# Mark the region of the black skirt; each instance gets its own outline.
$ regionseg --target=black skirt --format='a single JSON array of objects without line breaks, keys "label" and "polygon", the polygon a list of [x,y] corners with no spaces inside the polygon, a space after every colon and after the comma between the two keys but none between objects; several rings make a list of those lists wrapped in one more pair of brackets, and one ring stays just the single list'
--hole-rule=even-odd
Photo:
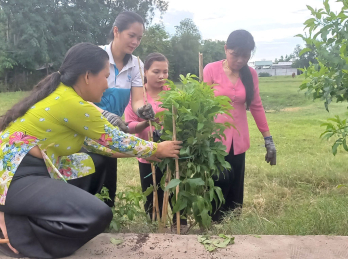
[{"label": "black skirt", "polygon": [[[22,161],[17,170],[13,178],[8,191],[5,205],[0,206],[0,211],[5,212],[5,221],[9,238],[11,245],[15,248],[22,254],[28,257],[41,258],[56,258],[69,256],[86,243],[93,238],[104,231],[109,225],[112,218],[112,213],[109,207],[93,195],[103,187],[105,176],[105,171],[103,166],[104,157],[99,155],[92,154],[91,156],[95,164],[96,172],[88,176],[68,181],[68,183],[58,180],[52,179],[49,175],[44,161],[28,154]],[[101,167],[104,170],[98,171]]]}]

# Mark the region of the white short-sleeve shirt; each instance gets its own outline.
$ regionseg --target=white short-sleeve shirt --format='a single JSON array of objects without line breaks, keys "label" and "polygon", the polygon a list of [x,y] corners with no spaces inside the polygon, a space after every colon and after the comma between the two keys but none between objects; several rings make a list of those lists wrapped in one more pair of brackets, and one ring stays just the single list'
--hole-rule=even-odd
[{"label": "white short-sleeve shirt", "polygon": [[[99,46],[107,52],[109,56],[110,68],[110,75],[108,78],[108,89],[104,93],[102,99],[100,103],[96,103],[97,106],[103,109],[121,116],[123,115],[125,109],[129,102],[132,87],[142,87],[142,81],[140,73],[138,60],[136,56],[132,55],[127,64],[123,67],[121,71],[118,70],[114,61],[111,49],[112,42],[108,45]],[[140,61],[140,65],[143,72],[144,70],[144,65],[142,61]]]}]

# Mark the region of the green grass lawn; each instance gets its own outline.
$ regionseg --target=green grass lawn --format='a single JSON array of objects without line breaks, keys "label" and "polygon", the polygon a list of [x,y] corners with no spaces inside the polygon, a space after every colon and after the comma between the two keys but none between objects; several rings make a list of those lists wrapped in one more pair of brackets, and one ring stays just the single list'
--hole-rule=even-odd
[{"label": "green grass lawn", "polygon": [[[237,220],[227,214],[223,224],[215,225],[208,232],[212,234],[273,234],[296,235],[348,235],[348,187],[337,188],[337,185],[348,183],[348,153],[340,149],[335,157],[331,152],[331,142],[323,141],[319,137],[324,128],[320,127],[321,123],[337,114],[342,116],[347,110],[347,104],[330,104],[330,113],[326,112],[322,101],[313,102],[305,97],[303,92],[298,92],[298,87],[301,83],[301,79],[286,77],[260,78],[260,91],[263,103],[267,111],[266,115],[277,149],[277,165],[272,167],[264,161],[265,150],[262,136],[256,126],[252,116],[248,113],[251,143],[251,148],[246,154],[245,199],[242,216]],[[118,190],[125,190],[129,186],[140,187],[137,159],[118,159]],[[22,97],[25,93],[1,93],[0,98],[0,114],[5,112],[15,101]],[[142,232],[148,230],[136,221],[127,231]]]}]

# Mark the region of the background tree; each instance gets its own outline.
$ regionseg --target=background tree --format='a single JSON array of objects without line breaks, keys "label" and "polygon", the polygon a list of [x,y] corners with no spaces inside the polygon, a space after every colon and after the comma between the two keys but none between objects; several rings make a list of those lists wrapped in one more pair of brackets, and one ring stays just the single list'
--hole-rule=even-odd
[{"label": "background tree", "polygon": [[204,66],[209,63],[220,60],[225,59],[225,50],[224,52],[225,41],[216,40],[212,40],[208,39],[210,40],[204,40],[202,41],[201,50],[200,52],[203,53],[203,60]]},{"label": "background tree", "polygon": [[[341,102],[348,102],[348,42],[347,38],[348,26],[348,15],[347,17],[348,4],[348,0],[336,0],[342,4],[341,12],[337,13],[332,12],[330,8],[329,0],[323,1],[324,7],[318,10],[308,6],[306,7],[311,11],[313,18],[308,19],[305,23],[309,36],[303,35],[296,35],[306,41],[308,47],[302,50],[300,54],[301,56],[311,51],[315,51],[317,55],[318,64],[312,64],[306,69],[302,69],[306,78],[300,88],[307,90],[307,94],[312,95],[313,99],[320,99],[324,100],[325,107],[329,111],[329,105],[332,101]],[[337,149],[341,144],[347,152],[348,150],[347,142],[348,130],[347,119],[342,119],[336,116],[323,125],[327,127],[322,136],[328,139],[334,136],[337,138],[332,148],[333,154],[337,154]]]},{"label": "background tree", "polygon": [[163,0],[58,0],[20,0],[14,1],[4,0],[0,0],[0,33],[3,37],[0,40],[0,76],[5,85],[9,84],[8,88],[13,91],[21,89],[26,90],[32,87],[33,83],[28,82],[28,75],[36,70],[40,66],[49,68],[49,64],[56,68],[61,62],[67,50],[72,46],[80,42],[91,42],[95,44],[103,44],[107,43],[107,37],[117,14],[124,10],[129,10],[137,12],[146,19],[146,24],[150,24],[154,15],[156,9],[162,13],[166,11],[168,7],[168,3]]},{"label": "background tree", "polygon": [[180,74],[186,75],[187,73],[198,74],[198,54],[200,49],[200,45],[201,35],[197,27],[192,20],[187,18],[181,21],[179,26],[176,26],[176,31],[175,35],[171,38],[171,45],[173,54],[169,61],[174,71],[173,76],[173,80],[178,80]]},{"label": "background tree", "polygon": [[[301,55],[300,55],[303,49],[300,45],[297,45],[293,52],[294,62],[292,66],[295,68],[305,68],[309,67],[311,63],[314,64],[318,63],[316,57],[317,55],[314,50],[310,51],[307,52]],[[312,48],[314,47],[307,44],[306,43],[306,48]]]}]

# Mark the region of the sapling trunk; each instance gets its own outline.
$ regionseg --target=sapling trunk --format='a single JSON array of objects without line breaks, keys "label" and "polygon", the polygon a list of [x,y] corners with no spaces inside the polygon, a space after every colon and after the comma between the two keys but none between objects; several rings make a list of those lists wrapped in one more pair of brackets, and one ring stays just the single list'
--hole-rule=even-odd
[{"label": "sapling trunk", "polygon": [[[176,122],[175,124],[176,111],[174,105],[172,105],[172,109],[173,131],[173,141],[176,141]],[[178,158],[175,158],[175,165],[176,179],[180,179],[179,166]],[[180,211],[178,211],[176,212],[177,224],[177,234],[180,234]],[[179,187],[179,185],[177,185],[176,188],[176,201],[178,201]]]},{"label": "sapling trunk", "polygon": [[[160,232],[163,232],[164,228],[166,225],[168,211],[169,195],[169,190],[168,190],[164,192],[163,204],[162,209],[162,226]],[[165,189],[169,183],[171,179],[171,170],[170,172],[168,165],[167,167],[167,171],[165,181]]]}]

